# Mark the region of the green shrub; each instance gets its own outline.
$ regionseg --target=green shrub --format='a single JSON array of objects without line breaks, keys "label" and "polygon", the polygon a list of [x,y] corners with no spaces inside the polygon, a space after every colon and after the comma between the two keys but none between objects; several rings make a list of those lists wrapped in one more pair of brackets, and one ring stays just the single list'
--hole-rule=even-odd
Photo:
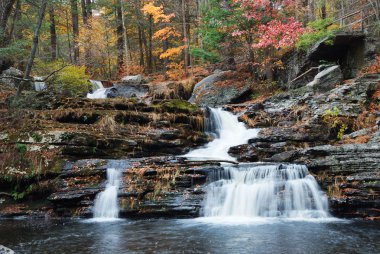
[{"label": "green shrub", "polygon": [[[90,76],[86,74],[84,66],[78,66],[70,65],[59,71],[50,78],[47,81],[48,86],[56,92],[65,94],[71,96],[77,96],[84,95],[90,91],[91,85],[88,80],[89,80]],[[58,70],[63,67],[63,63],[58,61],[48,62],[36,61],[35,74],[39,76],[46,76]]]},{"label": "green shrub", "polygon": [[196,59],[200,59],[202,63],[207,63],[207,62],[211,63],[215,63],[219,61],[220,59],[220,58],[217,53],[207,51],[201,48],[192,48],[190,52],[191,56],[192,56]]},{"label": "green shrub", "polygon": [[27,152],[27,146],[24,144],[17,143],[16,145],[16,149],[19,153],[24,154]]},{"label": "green shrub", "polygon": [[344,135],[348,128],[347,124],[346,124],[340,116],[341,111],[336,107],[334,107],[331,111],[330,109],[325,111],[322,117],[324,122],[329,125],[330,128],[338,130],[337,131],[337,138],[338,140],[342,140]]},{"label": "green shrub", "polygon": [[310,32],[306,32],[306,33],[302,35],[298,43],[297,44],[297,48],[302,49],[300,50],[305,50],[309,49],[312,45],[319,41],[323,39],[328,39],[324,42],[327,44],[332,44],[333,42],[334,35],[338,28],[337,26],[332,24],[333,23],[332,19],[320,19],[309,23],[308,26],[310,28]]}]

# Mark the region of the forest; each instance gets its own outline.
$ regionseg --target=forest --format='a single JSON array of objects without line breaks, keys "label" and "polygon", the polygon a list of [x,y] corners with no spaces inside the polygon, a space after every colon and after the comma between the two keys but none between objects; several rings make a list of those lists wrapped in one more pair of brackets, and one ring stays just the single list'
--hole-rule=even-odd
[{"label": "forest", "polygon": [[[2,70],[12,65],[24,71],[25,79],[32,75],[37,76],[46,76],[64,66],[77,66],[81,68],[67,68],[66,72],[95,79],[114,80],[127,75],[145,74],[152,75],[159,80],[179,80],[190,76],[211,64],[222,63],[229,69],[248,68],[256,80],[266,80],[273,81],[276,71],[284,67],[281,58],[288,52],[296,48],[305,50],[321,38],[331,35],[341,27],[343,22],[348,24],[363,13],[358,13],[341,21],[339,17],[350,12],[357,1],[333,0],[270,0],[251,1],[245,0],[211,0],[113,1],[72,0],[68,1],[43,1],[1,0],[0,47],[0,61]],[[379,14],[375,1],[364,1],[368,5],[365,11],[373,16],[368,18],[378,20]],[[359,22],[352,26],[360,26]]]}]

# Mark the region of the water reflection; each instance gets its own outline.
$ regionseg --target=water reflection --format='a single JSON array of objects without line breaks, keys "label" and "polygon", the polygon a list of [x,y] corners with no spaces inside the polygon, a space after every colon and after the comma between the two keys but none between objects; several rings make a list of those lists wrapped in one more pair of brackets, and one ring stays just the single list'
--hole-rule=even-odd
[{"label": "water reflection", "polygon": [[207,223],[197,220],[156,220],[134,221],[125,220],[107,223],[83,223],[83,221],[33,221],[29,220],[17,221],[0,221],[0,243],[14,250],[18,253],[140,253],[307,253],[311,254],[316,253],[377,253],[380,247],[379,238],[379,222],[348,221],[318,223],[314,222],[277,220],[270,223],[246,224],[229,224]]}]

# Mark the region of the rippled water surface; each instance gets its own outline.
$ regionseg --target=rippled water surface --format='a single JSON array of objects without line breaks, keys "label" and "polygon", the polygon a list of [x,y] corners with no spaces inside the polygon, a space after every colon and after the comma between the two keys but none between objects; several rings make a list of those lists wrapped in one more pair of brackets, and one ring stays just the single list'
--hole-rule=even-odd
[{"label": "rippled water surface", "polygon": [[66,221],[38,220],[0,220],[0,243],[14,250],[18,253],[173,253],[313,253],[379,253],[380,247],[380,222],[348,221],[321,221],[271,220],[257,220],[247,221],[243,219],[237,224],[232,220],[227,222],[222,218],[218,221],[211,218],[204,219],[179,220],[158,220],[130,221],[126,220],[98,223],[75,220]]}]

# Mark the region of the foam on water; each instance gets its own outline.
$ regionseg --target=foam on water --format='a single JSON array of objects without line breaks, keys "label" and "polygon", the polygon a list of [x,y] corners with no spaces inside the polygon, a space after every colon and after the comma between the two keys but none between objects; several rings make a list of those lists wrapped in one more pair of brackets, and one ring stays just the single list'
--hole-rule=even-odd
[{"label": "foam on water", "polygon": [[211,108],[209,111],[210,115],[206,122],[206,131],[213,134],[215,138],[212,142],[208,143],[205,147],[198,149],[192,151],[183,156],[190,159],[196,159],[200,160],[204,159],[227,160],[235,161],[236,159],[232,157],[228,154],[228,151],[231,147],[247,143],[249,139],[256,137],[260,129],[247,129],[244,123],[238,121],[238,117],[231,113],[223,110],[219,108],[215,109]]}]

